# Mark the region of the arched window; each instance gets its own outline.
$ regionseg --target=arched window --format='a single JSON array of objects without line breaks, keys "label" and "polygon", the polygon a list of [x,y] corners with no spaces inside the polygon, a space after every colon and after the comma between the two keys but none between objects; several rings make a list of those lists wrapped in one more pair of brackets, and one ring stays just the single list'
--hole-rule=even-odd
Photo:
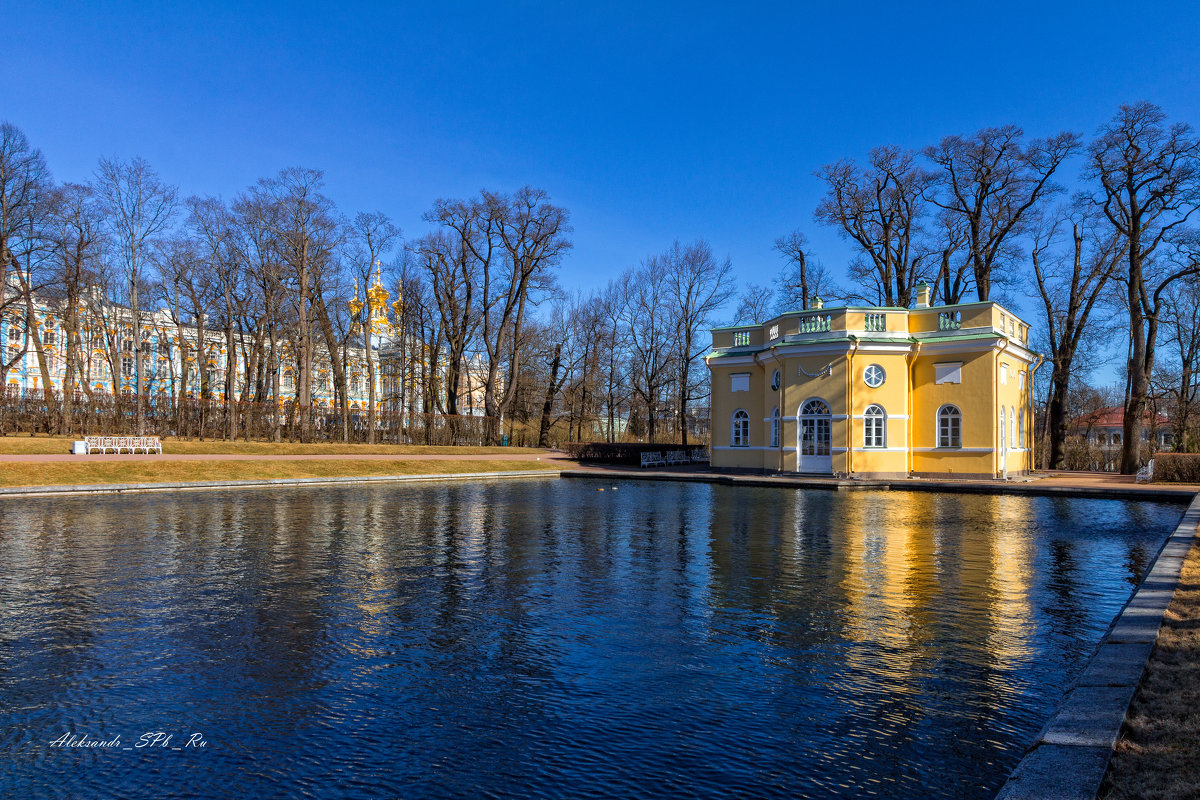
[{"label": "arched window", "polygon": [[864,413],[864,447],[871,448],[886,448],[886,413],[882,407],[876,404],[868,407]]},{"label": "arched window", "polygon": [[1015,407],[1010,407],[1009,412],[1009,429],[1010,449],[1015,449],[1018,447],[1017,436],[1017,416]]},{"label": "arched window", "polygon": [[743,409],[739,409],[733,413],[731,433],[731,446],[738,447],[749,447],[750,418],[748,412]]},{"label": "arched window", "polygon": [[804,403],[800,410],[800,424],[799,428],[801,455],[827,457],[831,455],[831,414],[829,406],[822,400],[815,398]]},{"label": "arched window", "polygon": [[997,443],[1002,450],[1007,450],[1006,438],[1007,434],[1006,423],[1006,413],[1005,409],[1002,405],[999,410],[999,433]]},{"label": "arched window", "polygon": [[1025,444],[1025,417],[1023,412],[1018,417],[1018,439],[1017,448],[1024,448]]},{"label": "arched window", "polygon": [[961,413],[957,407],[952,405],[947,405],[939,409],[937,417],[938,423],[938,447],[949,448],[957,448],[962,446],[961,429]]},{"label": "arched window", "polygon": [[771,418],[771,447],[780,447],[780,427],[781,421],[779,407],[774,407]]}]

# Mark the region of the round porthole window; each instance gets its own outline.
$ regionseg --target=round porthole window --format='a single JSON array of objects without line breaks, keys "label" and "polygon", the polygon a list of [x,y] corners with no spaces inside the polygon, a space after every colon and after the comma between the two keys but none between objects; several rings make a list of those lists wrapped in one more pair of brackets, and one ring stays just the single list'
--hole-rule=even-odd
[{"label": "round porthole window", "polygon": [[885,382],[886,377],[884,369],[879,365],[873,364],[866,367],[864,371],[864,381],[868,387],[877,388]]},{"label": "round porthole window", "polygon": [[771,381],[771,388],[776,391],[779,389],[781,382],[781,374],[780,370],[776,369],[773,373]]}]

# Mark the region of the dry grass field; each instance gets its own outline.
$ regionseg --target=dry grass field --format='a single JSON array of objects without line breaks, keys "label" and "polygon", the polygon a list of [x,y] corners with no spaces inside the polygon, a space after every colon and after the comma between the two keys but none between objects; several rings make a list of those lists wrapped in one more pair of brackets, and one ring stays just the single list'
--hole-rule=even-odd
[{"label": "dry grass field", "polygon": [[[464,447],[378,444],[374,445],[327,443],[310,444],[208,440],[203,441],[163,439],[163,455],[180,454],[272,455],[355,455],[379,454],[402,456],[407,455],[452,454],[538,454],[546,451],[535,448],[505,447]],[[23,455],[70,453],[73,437],[27,436],[0,436],[0,454]]]},{"label": "dry grass field", "polygon": [[475,473],[531,470],[554,470],[560,468],[543,461],[508,460],[504,461],[479,459],[426,461],[337,459],[328,461],[313,460],[293,461],[153,461],[66,463],[34,463],[16,462],[0,463],[0,487],[129,483],[166,483],[208,481],[401,475]]},{"label": "dry grass field", "polygon": [[1154,797],[1169,800],[1192,800],[1200,796],[1200,542],[1193,545],[1184,563],[1177,591],[1166,613],[1154,652],[1130,709],[1125,731],[1118,743],[1099,796],[1105,800],[1147,800]]}]

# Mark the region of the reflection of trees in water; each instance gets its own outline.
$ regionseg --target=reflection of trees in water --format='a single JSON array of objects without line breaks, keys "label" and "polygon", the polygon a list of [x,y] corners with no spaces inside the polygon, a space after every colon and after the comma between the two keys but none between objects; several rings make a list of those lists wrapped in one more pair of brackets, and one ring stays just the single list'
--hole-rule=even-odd
[{"label": "reflection of trees in water", "polygon": [[[90,708],[186,710],[189,720],[212,719],[228,758],[253,735],[270,741],[248,753],[293,749],[297,774],[322,770],[317,731],[341,737],[340,763],[348,769],[375,770],[376,744],[386,743],[398,759],[387,773],[415,793],[473,794],[495,776],[545,779],[541,759],[564,743],[598,754],[613,737],[627,743],[615,770],[667,758],[688,776],[700,741],[720,743],[722,754],[703,753],[722,769],[752,749],[755,777],[794,795],[838,785],[846,792],[920,795],[938,779],[929,765],[951,764],[953,789],[994,783],[1035,730],[1127,589],[1153,554],[1165,512],[1136,504],[905,493],[784,491],[689,484],[622,483],[617,491],[596,481],[534,481],[157,496],[7,506],[0,538],[0,597],[11,647],[0,649],[1,699],[6,707],[38,704],[57,720],[63,696]],[[80,697],[76,689],[99,676],[126,681],[126,693]],[[134,644],[148,653],[147,665],[128,663]],[[646,733],[664,724],[661,742]]]},{"label": "reflection of trees in water", "polygon": [[1073,541],[1057,538],[1049,544],[1049,569],[1044,585],[1049,598],[1042,608],[1053,630],[1059,635],[1073,639],[1077,636],[1088,617],[1084,604],[1084,593],[1074,550],[1076,545]]},{"label": "reflection of trees in water", "polygon": [[1125,562],[1128,572],[1126,579],[1130,585],[1136,587],[1147,574],[1149,566],[1149,559],[1146,549],[1142,543],[1136,542],[1129,547]]}]

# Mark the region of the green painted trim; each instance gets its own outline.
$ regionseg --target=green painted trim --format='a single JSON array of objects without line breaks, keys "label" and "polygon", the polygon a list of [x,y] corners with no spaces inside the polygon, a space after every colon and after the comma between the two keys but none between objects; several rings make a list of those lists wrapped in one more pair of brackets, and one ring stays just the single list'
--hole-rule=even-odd
[{"label": "green painted trim", "polygon": [[958,341],[976,341],[988,339],[993,339],[997,340],[1007,338],[997,333],[985,333],[983,334],[974,334],[962,336],[950,335],[914,339],[914,341],[922,343],[934,343]]},{"label": "green painted trim", "polygon": [[906,312],[910,314],[920,312],[931,312],[947,310],[973,308],[988,306],[998,308],[1031,328],[1030,323],[1007,308],[994,301],[974,301],[974,302],[932,306],[924,308],[887,307],[883,306],[849,306],[825,307],[821,309],[793,310],[785,311],[765,322],[756,325],[728,326],[712,328],[711,332],[760,329],[785,318],[824,312],[860,312],[867,313],[878,311]]},{"label": "green painted trim", "polygon": [[769,349],[764,347],[757,350],[745,350],[737,352],[713,352],[705,356],[706,359],[714,359],[726,357],[732,357],[751,356]]}]

